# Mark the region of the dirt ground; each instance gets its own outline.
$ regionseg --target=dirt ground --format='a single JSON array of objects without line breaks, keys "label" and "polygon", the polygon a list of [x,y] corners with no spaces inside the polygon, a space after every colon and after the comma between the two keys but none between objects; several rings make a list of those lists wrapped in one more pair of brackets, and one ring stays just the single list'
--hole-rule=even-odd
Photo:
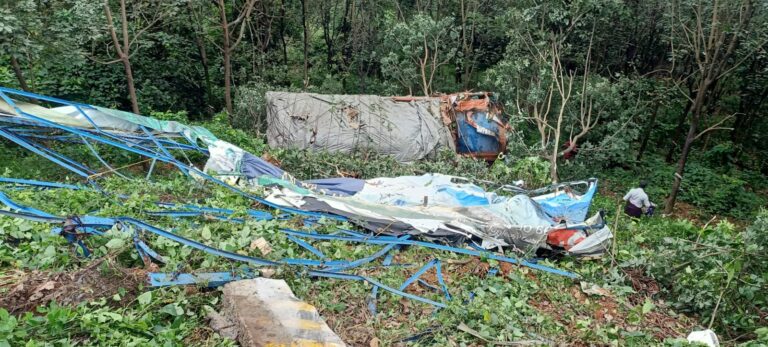
[{"label": "dirt ground", "polygon": [[[636,292],[629,296],[628,302],[621,302],[608,292],[604,295],[592,295],[584,293],[576,284],[570,288],[570,293],[582,307],[589,307],[591,312],[580,312],[580,309],[567,304],[557,303],[544,293],[528,303],[553,317],[568,330],[567,336],[579,336],[576,332],[576,322],[563,319],[562,311],[567,310],[594,320],[596,324],[603,326],[613,324],[621,330],[629,332],[640,330],[653,331],[654,337],[659,340],[686,336],[696,324],[694,319],[683,315],[672,315],[665,302],[655,299],[655,295],[659,292],[659,284],[653,279],[644,275],[643,271],[639,269],[624,270]],[[648,299],[656,306],[651,311],[643,315],[640,323],[630,323],[628,317],[631,310],[639,305],[642,306]],[[572,345],[579,346],[581,342],[575,341],[568,341]]]},{"label": "dirt ground", "polygon": [[68,306],[75,306],[82,302],[86,302],[105,297],[111,297],[121,292],[120,288],[124,289],[120,302],[125,303],[132,302],[136,297],[139,284],[146,280],[146,271],[139,269],[124,269],[114,264],[110,258],[102,258],[74,272],[25,271],[14,271],[0,276],[0,306],[14,314],[18,314],[32,310],[39,305],[46,305],[50,302],[55,300],[57,304]]}]

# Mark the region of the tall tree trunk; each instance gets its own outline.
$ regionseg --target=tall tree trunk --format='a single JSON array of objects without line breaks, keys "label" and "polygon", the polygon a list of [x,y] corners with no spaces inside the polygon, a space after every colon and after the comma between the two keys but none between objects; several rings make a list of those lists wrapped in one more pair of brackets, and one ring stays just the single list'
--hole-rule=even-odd
[{"label": "tall tree trunk", "polygon": [[[208,107],[212,106],[212,83],[210,78],[209,67],[209,63],[206,50],[205,43],[203,37],[200,33],[198,25],[195,25],[194,31],[195,40],[198,50],[200,58],[201,65],[203,69],[205,89],[205,99]],[[197,21],[197,17],[194,12],[192,2],[188,2],[188,8],[190,12],[191,17]]]},{"label": "tall tree trunk", "polygon": [[308,31],[306,13],[306,0],[301,0],[302,14],[303,38],[303,55],[304,63],[303,76],[304,74],[303,85],[304,89],[308,88],[309,83],[308,70],[309,69],[308,62]]},{"label": "tall tree trunk", "polygon": [[676,200],[683,177],[683,176],[692,145],[696,138],[699,124],[701,117],[702,109],[704,106],[706,95],[711,82],[704,80],[702,83],[696,95],[696,99],[693,101],[691,109],[692,115],[688,131],[677,166],[674,178],[674,182],[665,207],[665,214],[672,214]]},{"label": "tall tree trunk", "polygon": [[120,0],[122,43],[122,47],[117,35],[117,33],[113,23],[112,14],[109,4],[109,0],[105,0],[104,6],[110,33],[115,49],[121,62],[123,63],[126,77],[127,86],[131,103],[132,112],[137,114],[139,113],[139,109],[136,91],[134,83],[134,78],[130,60],[130,40],[128,30],[126,4],[125,0]]},{"label": "tall tree trunk", "polygon": [[133,73],[129,57],[126,55],[121,59],[124,66],[127,84],[130,98],[131,102],[132,112],[136,114],[140,114],[137,98],[136,89],[135,89]]},{"label": "tall tree trunk", "polygon": [[474,47],[474,43],[476,23],[476,18],[472,14],[478,11],[479,4],[474,0],[460,0],[460,6],[461,26],[460,30],[461,42],[463,56],[456,68],[458,77],[464,89],[469,89],[470,82],[474,71],[475,62]]},{"label": "tall tree trunk", "polygon": [[463,54],[462,59],[459,59],[457,65],[455,69],[455,74],[454,78],[457,83],[465,83],[465,70],[464,66],[466,63],[466,59],[468,59],[467,50],[467,30],[466,19],[467,15],[466,11],[465,0],[459,0],[460,7],[461,25],[460,29],[460,33],[462,49]]},{"label": "tall tree trunk", "polygon": [[26,91],[30,91],[29,87],[28,86],[22,70],[18,61],[15,56],[11,55],[11,64],[14,71],[16,77],[22,90]]},{"label": "tall tree trunk", "polygon": [[224,70],[224,83],[225,91],[224,95],[225,101],[225,105],[229,118],[231,119],[233,112],[233,108],[231,92],[231,57],[230,38],[229,27],[224,0],[218,0],[220,11],[221,25],[223,32],[223,38],[222,47]]},{"label": "tall tree trunk", "polygon": [[677,143],[675,143],[675,140],[680,138],[683,134],[685,122],[687,119],[693,103],[692,101],[688,100],[685,107],[678,120],[678,123],[675,128],[669,148],[665,157],[665,162],[672,163],[672,159],[674,155],[677,148]]},{"label": "tall tree trunk", "polygon": [[212,96],[212,82],[210,76],[208,60],[204,42],[200,36],[197,37],[198,44],[201,60],[201,64],[203,69],[205,86],[205,98],[207,103],[209,107],[213,105]]},{"label": "tall tree trunk", "polygon": [[656,121],[660,103],[659,101],[656,101],[654,108],[652,112],[651,117],[647,124],[642,137],[640,148],[639,148],[636,160],[641,161],[643,155],[646,149],[652,130],[655,126]]},{"label": "tall tree trunk", "polygon": [[[698,29],[692,32],[693,39],[687,38],[694,50],[694,58],[699,70],[699,76],[695,95],[691,108],[691,119],[688,132],[677,167],[672,188],[664,212],[668,214],[673,211],[687,161],[693,143],[701,134],[697,134],[698,127],[702,120],[703,107],[715,105],[718,92],[715,89],[720,79],[739,65],[742,61],[737,62],[729,67],[729,63],[740,41],[740,33],[748,33],[749,24],[752,17],[752,0],[744,0],[736,7],[730,8],[732,16],[722,15],[721,11],[728,13],[729,8],[721,6],[717,0],[712,3],[712,16],[709,23],[704,23],[701,15],[703,3],[699,2],[696,8],[695,24]],[[709,36],[701,28],[709,26]],[[735,2],[726,2],[731,5]],[[698,44],[703,43],[703,48]],[[735,33],[734,35],[725,33]]]},{"label": "tall tree trunk", "polygon": [[123,47],[121,58],[125,69],[126,79],[133,113],[139,114],[139,109],[132,68],[130,60],[130,42],[128,30],[128,23],[126,5],[126,0],[120,0],[121,18],[122,23]]},{"label": "tall tree trunk", "polygon": [[283,61],[283,65],[285,68],[286,75],[288,71],[288,64],[287,45],[285,39],[285,32],[286,26],[285,19],[286,17],[285,0],[281,0],[280,16],[280,37],[282,49]]},{"label": "tall tree trunk", "polygon": [[570,91],[567,98],[563,93],[562,96],[562,103],[559,110],[558,115],[557,121],[553,136],[554,142],[550,159],[550,172],[553,185],[554,184],[559,182],[558,167],[558,153],[560,146],[560,140],[562,125],[564,117],[565,110],[568,99],[570,96]]},{"label": "tall tree trunk", "polygon": [[[322,6],[321,11],[322,11],[321,18],[321,24],[322,28],[323,36],[326,46],[326,63],[329,69],[333,66],[334,56],[334,39],[333,16],[333,9],[330,5],[325,2],[321,2]],[[328,5],[330,7],[325,7]]]}]

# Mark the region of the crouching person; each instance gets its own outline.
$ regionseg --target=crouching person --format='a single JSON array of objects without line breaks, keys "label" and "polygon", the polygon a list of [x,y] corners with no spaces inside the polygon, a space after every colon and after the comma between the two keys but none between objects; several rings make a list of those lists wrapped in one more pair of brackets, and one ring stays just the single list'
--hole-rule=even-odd
[{"label": "crouching person", "polygon": [[649,200],[649,198],[644,189],[647,185],[647,181],[643,180],[640,183],[638,188],[631,189],[623,198],[626,203],[624,211],[628,215],[639,219],[643,213],[643,208],[647,209],[645,213],[649,216],[653,214],[654,205]]}]

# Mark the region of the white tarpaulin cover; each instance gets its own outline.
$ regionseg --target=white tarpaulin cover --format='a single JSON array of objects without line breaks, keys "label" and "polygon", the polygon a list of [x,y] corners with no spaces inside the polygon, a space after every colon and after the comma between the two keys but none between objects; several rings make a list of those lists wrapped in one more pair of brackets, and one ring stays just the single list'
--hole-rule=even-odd
[{"label": "white tarpaulin cover", "polygon": [[410,101],[397,101],[393,98],[368,95],[325,95],[306,93],[266,92],[267,106],[268,142],[271,147],[294,148],[335,152],[352,152],[358,149],[372,149],[379,153],[393,156],[396,161],[409,162],[424,158],[443,150],[454,150],[454,144],[448,128],[441,120],[439,99],[422,99]]}]

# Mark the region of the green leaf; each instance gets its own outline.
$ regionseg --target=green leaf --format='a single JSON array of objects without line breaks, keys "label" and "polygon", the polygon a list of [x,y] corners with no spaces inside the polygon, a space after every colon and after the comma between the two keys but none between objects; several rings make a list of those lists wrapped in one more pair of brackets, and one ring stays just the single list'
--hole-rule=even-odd
[{"label": "green leaf", "polygon": [[138,299],[139,304],[143,306],[149,304],[152,299],[152,292],[150,291],[148,291],[138,296],[137,301]]},{"label": "green leaf", "polygon": [[160,311],[162,313],[166,313],[174,317],[183,315],[184,314],[184,310],[175,303],[171,303],[164,306]]},{"label": "green leaf", "polygon": [[53,246],[49,245],[50,246],[47,246],[43,254],[44,257],[52,258],[53,257],[56,255],[56,250]]},{"label": "green leaf", "polygon": [[114,238],[107,242],[106,247],[110,249],[118,249],[124,247],[125,243],[126,242],[122,239],[118,238]]},{"label": "green leaf", "polygon": [[650,300],[646,300],[642,307],[642,314],[644,315],[648,313],[655,308],[655,306]]},{"label": "green leaf", "polygon": [[755,330],[755,333],[758,337],[758,339],[764,339],[768,338],[768,327],[762,327]]},{"label": "green leaf", "polygon": [[33,226],[31,222],[24,221],[20,223],[19,223],[18,227],[20,232],[25,232],[30,230],[34,227]]},{"label": "green leaf", "polygon": [[211,232],[208,226],[205,226],[202,230],[202,231],[201,235],[203,239],[208,240],[210,240],[212,235],[211,236]]},{"label": "green leaf", "polygon": [[122,315],[113,312],[105,311],[107,312],[103,312],[103,315],[108,317],[115,321],[122,321],[123,318]]}]

